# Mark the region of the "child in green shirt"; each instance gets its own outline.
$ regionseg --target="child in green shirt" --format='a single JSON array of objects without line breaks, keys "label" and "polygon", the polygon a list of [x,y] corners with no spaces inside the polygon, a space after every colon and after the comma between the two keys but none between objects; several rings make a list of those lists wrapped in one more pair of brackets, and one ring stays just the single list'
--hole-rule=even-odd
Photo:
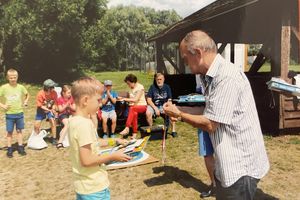
[{"label": "child in green shirt", "polygon": [[12,68],[7,71],[7,76],[8,83],[1,86],[0,89],[0,96],[4,97],[5,101],[4,103],[0,102],[0,107],[4,109],[6,114],[6,120],[7,142],[8,149],[7,151],[7,155],[9,158],[13,157],[12,138],[13,131],[15,126],[16,126],[18,145],[17,151],[21,155],[27,155],[24,149],[23,142],[22,129],[24,129],[24,121],[23,106],[27,106],[27,104],[29,97],[28,91],[26,89],[23,85],[17,83],[18,77],[18,72]]}]

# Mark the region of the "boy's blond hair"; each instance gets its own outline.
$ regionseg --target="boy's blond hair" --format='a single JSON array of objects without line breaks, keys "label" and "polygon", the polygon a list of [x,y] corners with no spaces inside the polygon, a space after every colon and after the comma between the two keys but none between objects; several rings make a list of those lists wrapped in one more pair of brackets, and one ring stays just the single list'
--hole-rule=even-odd
[{"label": "boy's blond hair", "polygon": [[103,86],[99,81],[94,78],[90,77],[83,77],[77,80],[72,83],[71,92],[71,93],[76,105],[77,104],[78,105],[81,98],[85,95],[91,96],[94,95],[103,91]]},{"label": "boy's blond hair", "polygon": [[14,74],[18,76],[18,74],[17,70],[16,70],[12,68],[11,68],[7,70],[6,76],[8,77],[10,75]]}]

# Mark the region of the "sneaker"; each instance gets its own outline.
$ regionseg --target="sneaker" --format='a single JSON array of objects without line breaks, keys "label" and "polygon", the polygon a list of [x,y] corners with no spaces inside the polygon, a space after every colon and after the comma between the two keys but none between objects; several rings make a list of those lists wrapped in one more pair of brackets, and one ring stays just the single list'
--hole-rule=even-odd
[{"label": "sneaker", "polygon": [[108,137],[108,135],[107,134],[103,134],[103,139],[107,139]]},{"label": "sneaker", "polygon": [[17,150],[20,155],[25,156],[26,154],[25,149],[24,151],[24,146],[23,145],[19,145]]},{"label": "sneaker", "polygon": [[13,148],[12,147],[8,147],[7,152],[7,156],[8,158],[12,158],[13,156]]},{"label": "sneaker", "polygon": [[177,132],[173,132],[171,133],[172,137],[177,137]]},{"label": "sneaker", "polygon": [[110,136],[112,138],[116,138],[116,135],[113,133],[111,133]]},{"label": "sneaker", "polygon": [[205,192],[203,192],[200,194],[200,198],[206,198],[211,196],[215,196],[216,191],[216,187],[215,187],[211,185],[209,190]]}]

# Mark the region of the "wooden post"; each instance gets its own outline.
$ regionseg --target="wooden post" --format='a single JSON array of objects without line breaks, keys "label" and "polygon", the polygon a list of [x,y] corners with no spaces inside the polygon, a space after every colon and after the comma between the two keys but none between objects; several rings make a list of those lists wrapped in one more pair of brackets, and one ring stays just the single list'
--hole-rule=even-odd
[{"label": "wooden post", "polygon": [[288,82],[289,80],[287,76],[288,72],[290,57],[290,47],[291,29],[290,25],[283,25],[281,31],[281,74],[281,78]]},{"label": "wooden post", "polygon": [[[283,13],[282,21],[281,34],[281,66],[280,75],[281,79],[283,79],[288,82],[292,82],[287,77],[289,67],[290,55],[290,51],[291,31],[291,24],[290,13],[291,12],[284,8]],[[280,95],[280,128],[287,128],[285,124],[285,102],[286,98],[284,95]]]},{"label": "wooden post", "polygon": [[[300,0],[298,0],[298,33],[300,33]],[[298,55],[299,53],[298,58],[298,62],[300,62],[300,41],[298,37]]]},{"label": "wooden post", "polygon": [[163,73],[166,74],[168,73],[165,65],[163,57],[162,42],[160,41],[156,41],[156,50],[157,66],[157,72]]}]

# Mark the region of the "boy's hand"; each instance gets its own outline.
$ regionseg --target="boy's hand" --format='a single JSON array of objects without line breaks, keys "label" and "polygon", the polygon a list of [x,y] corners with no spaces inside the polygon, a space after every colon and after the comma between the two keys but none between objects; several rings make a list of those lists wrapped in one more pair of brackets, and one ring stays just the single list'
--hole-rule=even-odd
[{"label": "boy's hand", "polygon": [[132,159],[133,158],[125,154],[124,153],[124,149],[120,149],[122,150],[119,150],[111,154],[113,160],[116,161],[122,162],[126,162]]},{"label": "boy's hand", "polygon": [[7,104],[3,104],[2,107],[4,110],[8,110],[10,107],[11,106]]}]

